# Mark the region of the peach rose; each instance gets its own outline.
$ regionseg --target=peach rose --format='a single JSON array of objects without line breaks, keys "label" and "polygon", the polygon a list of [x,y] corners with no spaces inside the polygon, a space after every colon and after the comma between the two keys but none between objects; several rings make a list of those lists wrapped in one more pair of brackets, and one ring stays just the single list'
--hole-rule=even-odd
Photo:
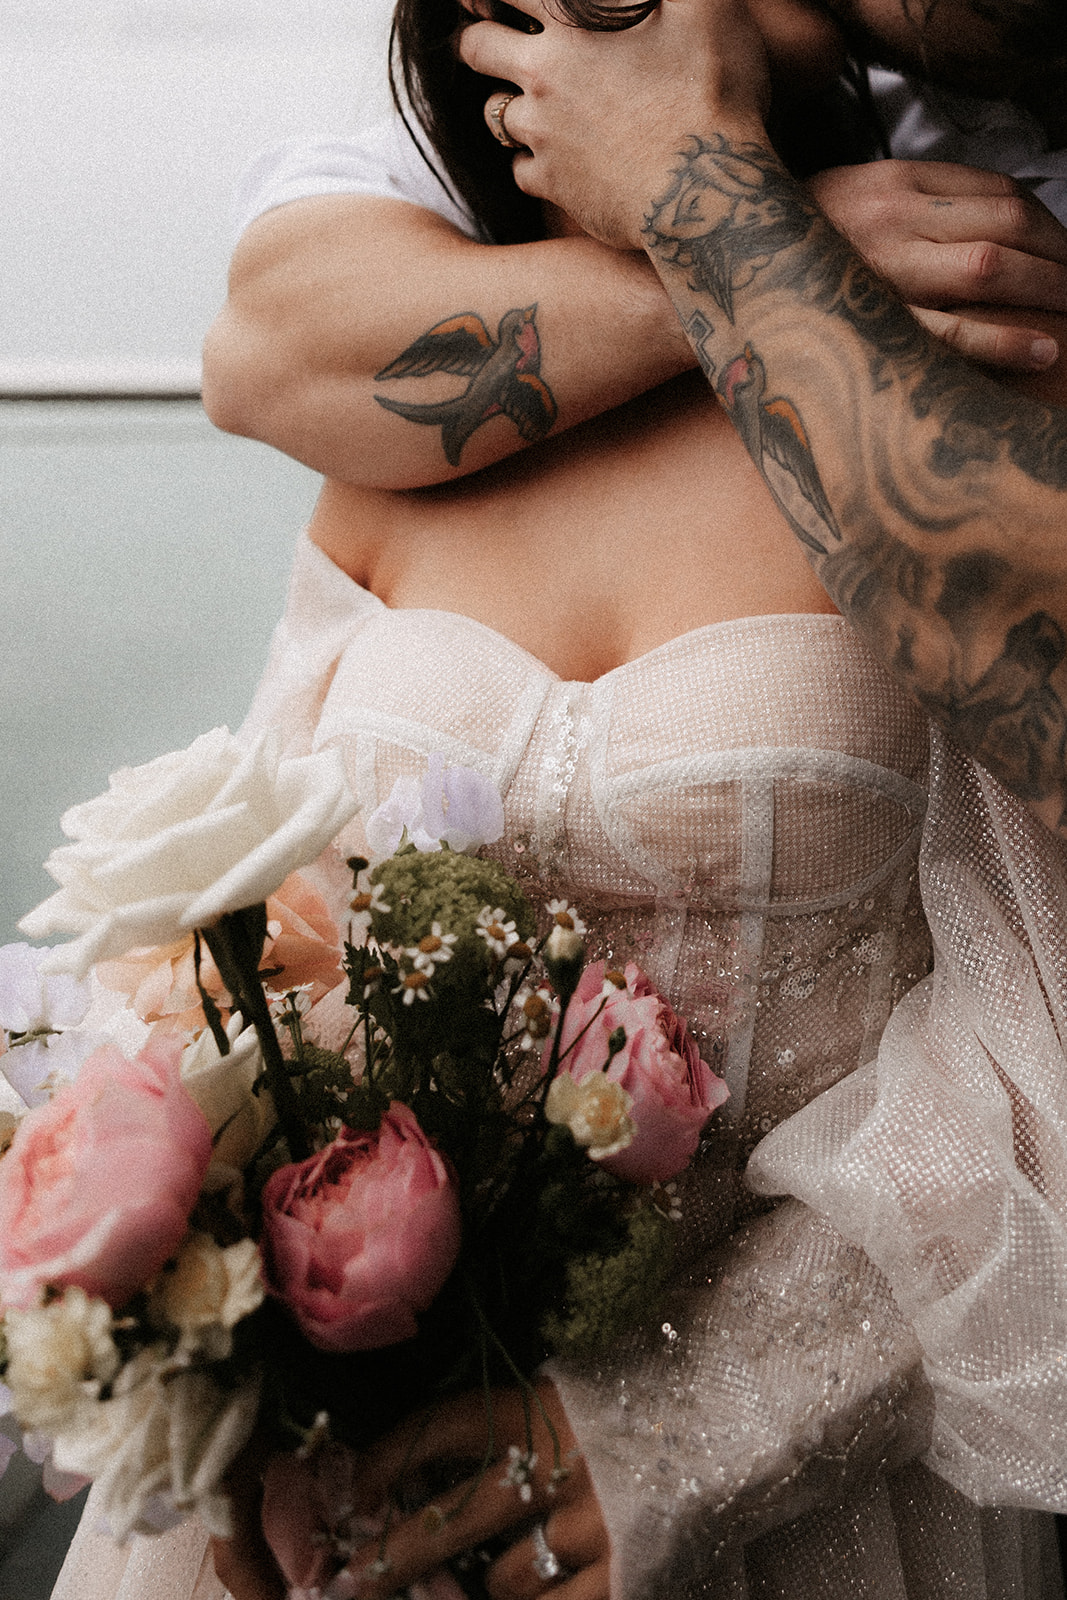
[{"label": "peach rose", "polygon": [[263,1192],[263,1246],[269,1287],[290,1307],[309,1342],[326,1351],[351,1351],[378,1348],[410,1338],[417,1333],[416,1314],[429,1306],[452,1270],[460,1245],[460,1219],[457,1193],[449,1165],[423,1133],[411,1109],[394,1100],[373,1134],[343,1128],[331,1144],[302,1163],[285,1166],[270,1178]]},{"label": "peach rose", "polygon": [[86,1060],[77,1080],[23,1118],[0,1168],[0,1297],[6,1305],[28,1309],[36,1304],[45,1288],[74,1285],[118,1308],[146,1283],[181,1244],[211,1156],[211,1128],[180,1081],[180,1043],[167,1040],[151,1042],[131,1061],[114,1046],[106,1044]]},{"label": "peach rose", "polygon": [[[664,1182],[678,1174],[692,1158],[708,1115],[728,1097],[726,1085],[703,1062],[685,1024],[634,963],[626,966],[623,987],[605,979],[604,961],[586,967],[564,1019],[560,1044],[561,1072],[549,1095],[551,1119],[566,1123],[604,1168],[619,1177],[637,1183]],[[576,1094],[566,1080],[578,1086],[607,1067],[607,1082],[617,1084],[629,1099],[588,1105],[589,1094]],[[609,1064],[609,1037],[621,1027],[626,1041]],[[542,1058],[547,1069],[551,1053],[551,1039]]]},{"label": "peach rose", "polygon": [[[271,972],[271,988],[281,991],[311,983],[310,1001],[313,1005],[342,981],[340,936],[324,899],[299,873],[291,873],[266,903],[268,927],[260,969]],[[99,963],[95,970],[100,982],[109,989],[127,996],[136,1015],[160,1032],[187,1033],[204,1028],[205,1020],[196,984],[193,935],[189,935],[168,945],[134,949],[116,960]],[[201,980],[207,992],[222,1005],[229,999],[210,953],[202,947]]]}]

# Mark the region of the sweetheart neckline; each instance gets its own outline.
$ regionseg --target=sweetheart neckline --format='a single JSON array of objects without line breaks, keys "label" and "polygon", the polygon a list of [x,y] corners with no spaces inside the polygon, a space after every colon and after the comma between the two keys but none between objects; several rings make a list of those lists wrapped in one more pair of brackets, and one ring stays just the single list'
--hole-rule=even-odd
[{"label": "sweetheart neckline", "polygon": [[591,679],[565,678],[532,652],[502,631],[466,613],[439,607],[393,606],[353,578],[309,539],[309,544],[356,594],[382,613],[399,616],[437,616],[475,628],[506,647],[559,687],[595,688],[631,668],[644,665],[657,656],[683,643],[692,643],[703,635],[761,625],[789,623],[809,625],[814,622],[830,626],[830,631],[838,633],[842,627],[847,630],[847,636],[859,649],[864,647],[841,613],[809,613],[805,612],[763,613],[699,625],[657,645]]}]

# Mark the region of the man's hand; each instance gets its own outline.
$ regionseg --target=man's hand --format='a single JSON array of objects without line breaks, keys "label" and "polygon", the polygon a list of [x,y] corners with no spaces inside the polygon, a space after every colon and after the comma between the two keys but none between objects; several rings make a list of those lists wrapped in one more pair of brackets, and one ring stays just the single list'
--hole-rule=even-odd
[{"label": "man's hand", "polygon": [[620,32],[586,32],[559,20],[540,0],[522,0],[519,8],[542,26],[532,35],[489,21],[478,21],[464,29],[459,46],[461,58],[476,72],[520,89],[506,108],[506,133],[522,146],[512,163],[519,188],[557,204],[595,238],[622,248],[639,248],[649,203],[667,187],[679,147],[689,133],[728,129],[734,138],[761,140],[768,93],[767,62],[762,39],[740,0],[666,0],[640,24]]},{"label": "man's hand", "polygon": [[1034,328],[996,325],[971,308],[986,305],[1028,307],[1061,314],[1067,311],[1067,231],[1052,214],[1009,176],[950,163],[891,161],[833,169],[815,176],[806,186],[825,213],[873,267],[886,277],[928,330],[963,354],[990,365],[1023,371],[1044,371],[1057,357],[1057,343]]}]

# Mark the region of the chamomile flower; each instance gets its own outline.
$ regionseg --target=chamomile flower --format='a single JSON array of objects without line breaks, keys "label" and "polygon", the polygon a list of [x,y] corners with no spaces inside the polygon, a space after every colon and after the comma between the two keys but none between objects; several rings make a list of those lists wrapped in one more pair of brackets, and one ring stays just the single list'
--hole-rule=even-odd
[{"label": "chamomile flower", "polygon": [[525,1030],[520,1041],[520,1047],[524,1050],[533,1050],[540,1047],[551,1031],[554,1016],[558,1010],[558,1004],[548,990],[541,988],[536,989],[524,988],[515,997],[515,1004],[524,1022]]},{"label": "chamomile flower", "polygon": [[450,960],[452,956],[451,946],[456,943],[457,935],[450,933],[443,933],[439,922],[434,921],[431,926],[431,932],[423,937],[417,945],[406,949],[405,953],[412,962],[415,970],[424,972],[431,976],[437,966]]},{"label": "chamomile flower", "polygon": [[394,994],[401,995],[403,1005],[412,1005],[416,1000],[429,1001],[430,997],[429,988],[429,975],[421,969],[416,969],[404,975],[400,983],[394,990]]},{"label": "chamomile flower", "polygon": [[587,931],[587,927],[583,920],[566,899],[554,899],[546,904],[546,910],[553,920],[555,925],[583,937]]},{"label": "chamomile flower", "polygon": [[514,920],[508,920],[505,911],[499,907],[491,908],[486,905],[478,915],[475,931],[478,936],[482,937],[491,953],[498,959],[502,960],[508,955],[510,948],[521,941]]},{"label": "chamomile flower", "polygon": [[272,1018],[276,1021],[284,1022],[286,1018],[304,1017],[312,1006],[311,993],[315,985],[311,982],[306,982],[282,992],[267,988],[266,993]]},{"label": "chamomile flower", "polygon": [[366,940],[370,933],[373,913],[389,914],[391,907],[384,901],[384,890],[382,884],[376,883],[368,890],[358,890],[349,904],[352,915],[350,923],[352,943],[359,939]]}]

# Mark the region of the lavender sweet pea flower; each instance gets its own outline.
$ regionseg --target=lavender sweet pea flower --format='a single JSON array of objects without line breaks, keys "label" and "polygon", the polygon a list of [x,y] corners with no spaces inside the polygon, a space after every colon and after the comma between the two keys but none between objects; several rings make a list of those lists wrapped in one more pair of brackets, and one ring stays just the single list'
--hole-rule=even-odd
[{"label": "lavender sweet pea flower", "polygon": [[43,968],[51,952],[20,942],[0,946],[0,1028],[11,1033],[45,1033],[75,1026],[83,1021],[90,1004],[90,992],[87,986],[66,974],[47,975]]},{"label": "lavender sweet pea flower", "polygon": [[443,842],[457,852],[472,851],[501,837],[504,825],[503,803],[495,785],[475,769],[462,766],[445,767],[443,756],[436,752],[429,757],[426,774],[421,783],[411,775],[397,779],[389,796],[367,819],[365,831],[369,847],[376,855],[385,856],[394,853],[406,828],[408,840],[424,853],[439,850]]}]

